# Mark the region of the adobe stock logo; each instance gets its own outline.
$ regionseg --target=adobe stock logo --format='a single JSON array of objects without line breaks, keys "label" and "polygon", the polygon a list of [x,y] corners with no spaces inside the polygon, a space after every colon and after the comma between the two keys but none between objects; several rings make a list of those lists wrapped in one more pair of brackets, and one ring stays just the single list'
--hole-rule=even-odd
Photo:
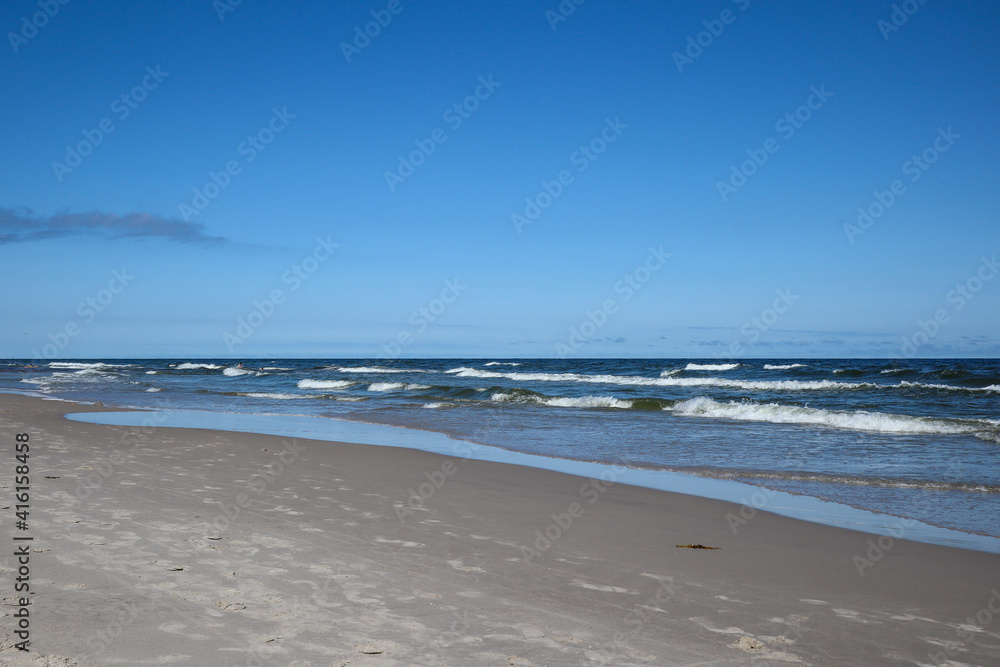
[{"label": "adobe stock logo", "polygon": [[50,342],[44,344],[40,352],[36,347],[32,349],[33,360],[57,358],[71,343],[74,338],[81,334],[85,326],[95,320],[99,314],[109,307],[118,295],[124,291],[136,277],[123,268],[119,271],[112,269],[110,279],[104,287],[78,304],[76,313],[80,320],[71,319],[66,322],[63,327],[55,332],[48,332],[47,337]]},{"label": "adobe stock logo", "polygon": [[[94,128],[80,130],[84,138],[73,145],[65,145],[66,152],[63,162],[55,161],[51,163],[55,177],[61,183],[66,175],[71,173],[83,163],[84,158],[92,154],[97,146],[101,145],[105,138],[116,130],[116,126],[111,117],[105,117],[96,123]],[[161,64],[154,67],[150,66],[145,67],[145,74],[139,82],[128,91],[120,94],[111,101],[109,107],[111,112],[118,118],[119,122],[126,120],[131,114],[171,73],[161,70]]]},{"label": "adobe stock logo", "polygon": [[389,0],[385,9],[369,11],[374,20],[365,23],[363,31],[361,26],[355,26],[354,30],[353,45],[342,41],[339,46],[348,64],[352,63],[352,58],[370,45],[373,39],[379,36],[383,29],[387,28],[392,21],[393,16],[401,14],[404,9],[399,0]]},{"label": "adobe stock logo", "polygon": [[[397,188],[413,175],[420,166],[424,164],[437,149],[438,145],[443,144],[448,140],[449,136],[442,127],[437,127],[424,139],[414,139],[415,148],[404,155],[399,153],[397,167],[394,171],[384,170],[384,177],[390,192],[395,192]],[[491,74],[486,77],[478,76],[478,84],[472,93],[459,102],[453,104],[442,112],[442,121],[448,125],[452,131],[457,131],[485,101],[489,99],[501,85]]]},{"label": "adobe stock logo", "polygon": [[27,43],[37,35],[40,29],[45,27],[60,11],[60,5],[66,5],[71,0],[39,0],[38,6],[42,11],[35,12],[30,19],[23,15],[19,33],[8,32],[8,39],[11,44],[16,55],[20,46]]},{"label": "adobe stock logo", "polygon": [[[671,55],[679,72],[683,73],[685,66],[693,64],[699,57],[721,37],[725,30],[727,25],[732,25],[737,19],[738,15],[732,9],[722,9],[717,18],[701,21],[705,29],[694,35],[689,35],[686,40],[686,46],[683,53],[676,51]],[[731,0],[741,12],[746,11],[750,4],[750,0]]]},{"label": "adobe stock logo", "polygon": [[303,283],[318,271],[319,267],[331,257],[340,244],[332,243],[331,237],[316,237],[317,244],[311,252],[284,272],[281,277],[282,283],[290,286],[287,293],[279,288],[274,289],[262,299],[253,299],[252,308],[245,317],[237,317],[235,329],[222,333],[222,338],[230,354],[235,352],[236,346],[245,342],[274,315],[278,308],[286,302],[288,294],[297,291]]},{"label": "adobe stock logo", "polygon": [[413,332],[404,329],[398,332],[394,340],[381,345],[385,354],[379,354],[377,358],[382,359],[394,359],[399,357],[405,348],[412,344],[418,336],[428,329],[447,309],[449,305],[455,302],[469,286],[461,284],[457,277],[453,280],[445,280],[440,295],[411,313],[408,320]]},{"label": "adobe stock logo", "polygon": [[910,18],[918,12],[921,7],[928,0],[904,0],[901,5],[897,4],[893,4],[889,20],[881,19],[877,22],[877,27],[887,43],[891,34],[900,30],[900,28],[908,22]]},{"label": "adobe stock logo", "polygon": [[[744,151],[749,158],[738,164],[731,164],[729,177],[725,181],[719,180],[716,184],[717,191],[723,202],[727,202],[729,198],[745,185],[769,160],[771,156],[779,151],[782,145],[775,137],[770,137],[762,143],[762,148],[751,148]],[[792,111],[779,118],[774,125],[774,129],[785,141],[789,140],[834,96],[834,92],[827,90],[825,84],[810,87],[810,93],[804,102]]]},{"label": "adobe stock logo", "polygon": [[228,160],[219,172],[210,170],[207,174],[207,179],[200,188],[193,188],[190,203],[183,202],[178,205],[179,212],[183,220],[187,222],[202,212],[232,183],[234,178],[242,173],[244,166],[254,161],[289,125],[289,121],[296,118],[296,114],[290,114],[286,106],[280,110],[276,107],[272,108],[272,115],[268,122],[255,133],[247,135],[246,139],[240,142],[235,150],[237,154],[244,157],[243,163],[235,159]]},{"label": "adobe stock logo", "polygon": [[[565,191],[575,180],[574,174],[569,169],[562,169],[551,181],[541,180],[541,188],[536,194],[525,198],[525,206],[522,212],[515,211],[509,216],[518,234],[522,233],[524,227],[533,224]],[[576,168],[577,173],[582,173],[588,169],[622,134],[630,125],[621,122],[617,115],[613,121],[610,117],[605,119],[605,123],[600,132],[585,144],[581,144],[569,157],[570,164]]]},{"label": "adobe stock logo", "polygon": [[[597,334],[619,310],[620,304],[615,298],[606,298],[595,310],[587,310],[583,319],[575,326],[570,327],[567,340],[555,342],[555,351],[559,358],[564,359],[580,350],[584,345],[594,339]],[[662,244],[657,248],[649,246],[647,258],[633,270],[624,274],[614,285],[614,293],[623,295],[621,303],[628,302],[666,263],[673,253],[664,252]]]},{"label": "adobe stock logo", "polygon": [[[872,200],[864,206],[858,207],[855,223],[846,222],[843,226],[843,230],[849,242],[853,245],[857,237],[862,236],[908,191],[907,186],[902,179],[895,179],[886,190],[874,190]],[[955,133],[950,125],[946,128],[939,127],[934,141],[919,153],[915,153],[901,166],[902,174],[909,177],[910,182],[917,182],[944,153],[948,151],[962,135]]]}]

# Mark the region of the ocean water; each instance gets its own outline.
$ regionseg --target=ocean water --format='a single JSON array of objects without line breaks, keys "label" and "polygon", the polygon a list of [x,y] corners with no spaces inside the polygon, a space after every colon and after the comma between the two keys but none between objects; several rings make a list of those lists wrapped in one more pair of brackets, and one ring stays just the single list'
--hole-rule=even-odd
[{"label": "ocean water", "polygon": [[737,481],[972,533],[1000,537],[1000,360],[748,360],[737,363],[700,359],[618,360],[490,359],[466,360],[244,360],[242,370],[227,360],[59,360],[40,364],[16,360],[0,361],[0,390],[126,407],[322,417],[435,431],[464,440],[545,457],[603,463]]}]

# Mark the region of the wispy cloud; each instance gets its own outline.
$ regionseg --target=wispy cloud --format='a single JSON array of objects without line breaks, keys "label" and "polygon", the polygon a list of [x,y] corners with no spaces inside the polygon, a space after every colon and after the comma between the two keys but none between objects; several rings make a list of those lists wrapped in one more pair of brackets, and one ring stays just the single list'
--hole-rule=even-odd
[{"label": "wispy cloud", "polygon": [[49,216],[39,216],[27,208],[9,209],[0,207],[0,243],[12,243],[41,241],[58,238],[92,236],[114,239],[147,238],[160,238],[183,243],[211,244],[224,243],[226,239],[205,234],[204,225],[143,213],[132,213],[121,215],[100,212],[72,213],[60,213]]}]

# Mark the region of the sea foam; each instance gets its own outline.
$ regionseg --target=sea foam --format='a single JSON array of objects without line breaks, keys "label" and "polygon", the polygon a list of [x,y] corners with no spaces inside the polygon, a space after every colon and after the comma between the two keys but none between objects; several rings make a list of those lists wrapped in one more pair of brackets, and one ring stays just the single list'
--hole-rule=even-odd
[{"label": "sea foam", "polygon": [[553,407],[600,408],[615,408],[626,409],[631,408],[633,403],[631,400],[621,399],[611,396],[556,397],[549,397],[532,394],[500,392],[491,394],[491,401],[501,403],[533,403]]},{"label": "sea foam", "polygon": [[444,371],[462,377],[501,378],[527,382],[538,381],[572,382],[629,386],[696,387],[716,387],[755,390],[848,390],[873,388],[879,385],[864,383],[849,383],[826,380],[812,381],[787,380],[781,381],[755,381],[720,378],[689,378],[663,377],[653,378],[638,376],[604,375],[588,375],[572,373],[547,373],[505,372],[487,371],[464,367],[459,367]]},{"label": "sea foam", "polygon": [[665,409],[679,415],[782,424],[814,425],[881,433],[918,434],[970,434],[993,440],[998,436],[997,426],[1000,422],[988,420],[946,420],[895,414],[863,411],[837,411],[772,403],[742,402],[719,402],[707,397],[698,397],[677,403]]},{"label": "sea foam", "polygon": [[331,367],[331,370],[337,370],[341,372],[352,373],[385,373],[392,374],[412,372],[426,372],[420,369],[415,369],[411,370],[405,369],[399,369],[372,367]]},{"label": "sea foam", "polygon": [[260,376],[267,374],[248,369],[233,367],[228,367],[223,370],[223,375],[231,377],[250,375]]},{"label": "sea foam", "polygon": [[683,378],[667,376],[672,371],[665,371],[657,378],[638,376],[604,375],[591,375],[571,373],[517,372],[488,371],[465,367],[457,367],[444,372],[461,377],[502,378],[527,382],[551,381],[556,382],[572,382],[629,386],[690,387],[713,387],[748,390],[773,391],[838,391],[916,389],[934,389],[961,392],[1000,392],[1000,384],[977,388],[903,381],[897,384],[880,384],[868,382],[848,382],[829,380],[741,380],[726,378]]},{"label": "sea foam", "polygon": [[378,383],[372,383],[367,390],[372,392],[391,391],[402,389],[410,391],[429,389],[430,387],[426,385],[401,383],[395,382],[382,382]]},{"label": "sea foam", "polygon": [[307,378],[297,382],[297,387],[303,389],[340,389],[352,386],[357,383],[352,381],[342,380],[316,380]]}]

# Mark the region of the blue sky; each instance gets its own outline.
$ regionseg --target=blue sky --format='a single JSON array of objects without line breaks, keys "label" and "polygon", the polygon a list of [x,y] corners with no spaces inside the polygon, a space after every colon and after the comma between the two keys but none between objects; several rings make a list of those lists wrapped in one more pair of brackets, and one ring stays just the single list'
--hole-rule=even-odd
[{"label": "blue sky", "polygon": [[895,16],[892,2],[786,3],[723,0],[689,3],[561,3],[552,0],[517,3],[326,2],[201,1],[168,8],[155,3],[11,1],[0,11],[3,156],[0,165],[0,271],[5,282],[0,357],[356,357],[458,356],[701,357],[1000,356],[1000,279],[995,281],[1000,187],[1000,50],[998,9],[990,3],[903,2]]}]

